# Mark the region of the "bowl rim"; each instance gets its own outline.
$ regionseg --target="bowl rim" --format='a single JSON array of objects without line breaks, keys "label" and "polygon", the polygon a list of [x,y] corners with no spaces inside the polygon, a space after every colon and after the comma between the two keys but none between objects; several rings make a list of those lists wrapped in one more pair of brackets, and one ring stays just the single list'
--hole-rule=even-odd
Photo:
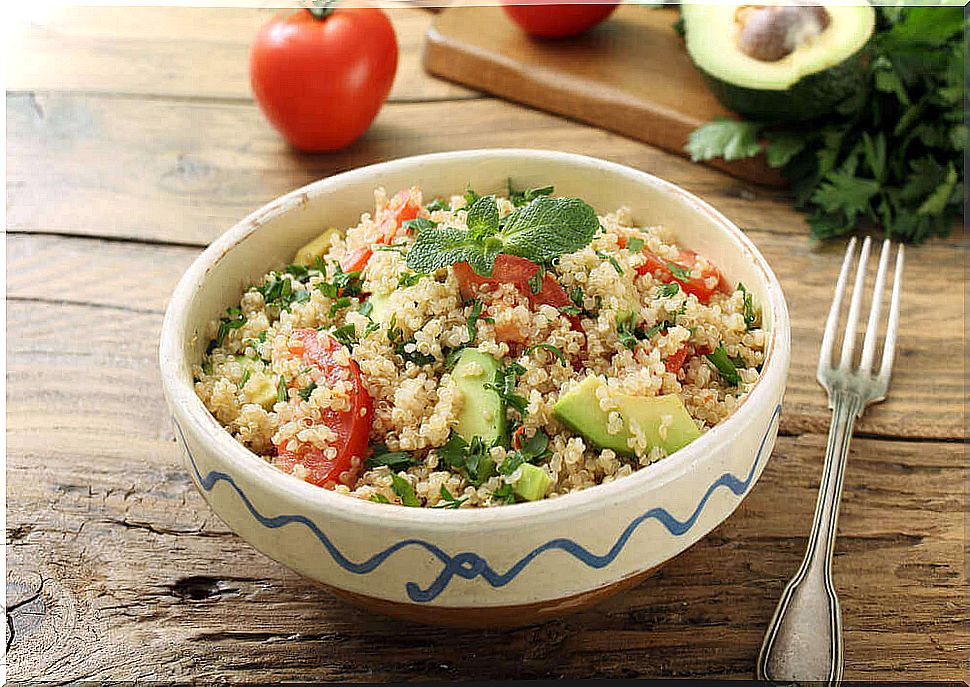
[{"label": "bowl rim", "polygon": [[[172,417],[190,423],[198,439],[207,443],[210,452],[264,486],[275,497],[286,496],[359,521],[389,529],[406,529],[419,524],[427,530],[452,530],[456,525],[519,524],[522,519],[538,522],[558,518],[565,507],[572,513],[604,508],[611,502],[625,501],[645,486],[657,487],[698,465],[765,403],[775,407],[766,378],[780,376],[784,386],[790,355],[790,320],[780,282],[756,246],[737,226],[709,204],[673,183],[631,167],[589,156],[540,149],[498,148],[464,150],[416,155],[363,166],[314,181],[274,199],[253,212],[215,239],[184,272],[173,292],[163,320],[159,346],[159,364],[163,388],[168,398]],[[182,379],[179,370],[189,366],[183,354],[190,305],[213,267],[232,249],[261,228],[263,223],[302,205],[312,196],[322,195],[379,171],[397,171],[422,164],[485,158],[507,158],[511,162],[525,158],[567,163],[634,177],[705,214],[751,260],[763,275],[773,320],[762,371],[753,388],[729,416],[686,447],[623,478],[550,499],[485,508],[453,509],[417,508],[394,504],[376,504],[315,486],[276,469],[238,441],[213,417],[195,392],[191,379]]]}]

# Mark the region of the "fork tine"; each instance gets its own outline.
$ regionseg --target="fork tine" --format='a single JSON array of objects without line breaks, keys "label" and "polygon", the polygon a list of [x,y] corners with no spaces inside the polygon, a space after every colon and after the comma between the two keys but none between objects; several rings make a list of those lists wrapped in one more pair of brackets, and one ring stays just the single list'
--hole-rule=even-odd
[{"label": "fork tine", "polygon": [[824,385],[823,374],[830,367],[835,336],[838,326],[839,316],[844,288],[847,280],[848,272],[854,253],[856,238],[854,237],[849,241],[837,281],[830,310],[827,318],[821,346],[817,374],[819,382]]},{"label": "fork tine", "polygon": [[880,381],[888,384],[893,363],[898,329],[904,256],[904,247],[900,245],[897,252],[889,316],[881,366],[879,374]]},{"label": "fork tine", "polygon": [[860,370],[867,373],[871,371],[878,336],[877,329],[881,312],[881,304],[883,293],[885,275],[887,268],[889,255],[891,248],[891,242],[886,238],[882,247],[873,292],[871,308],[866,328],[862,355],[860,361]]},{"label": "fork tine", "polygon": [[859,313],[865,280],[867,263],[871,244],[870,236],[865,238],[861,249],[845,330],[839,368],[843,370],[849,369],[854,348]]}]

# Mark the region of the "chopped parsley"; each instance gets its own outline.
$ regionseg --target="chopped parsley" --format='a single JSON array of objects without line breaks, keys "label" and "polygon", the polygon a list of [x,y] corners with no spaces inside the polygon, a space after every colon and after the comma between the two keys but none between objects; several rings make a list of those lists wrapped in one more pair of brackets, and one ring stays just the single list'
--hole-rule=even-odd
[{"label": "chopped parsley", "polygon": [[374,493],[368,498],[372,502],[384,504],[389,504],[390,502],[386,497],[379,493]]},{"label": "chopped parsley", "polygon": [[413,466],[419,462],[410,454],[403,451],[390,451],[384,444],[379,444],[372,447],[374,452],[365,461],[365,467],[369,468],[373,468],[381,466],[387,466],[394,469],[398,469]]},{"label": "chopped parsley", "polygon": [[645,242],[642,238],[638,237],[632,237],[627,240],[626,249],[629,251],[634,253],[639,252],[644,248]]},{"label": "chopped parsley", "polygon": [[504,483],[498,488],[492,492],[492,498],[499,502],[503,502],[506,504],[510,504],[514,503],[515,497],[512,486],[508,483]]},{"label": "chopped parsley", "polygon": [[206,351],[207,354],[211,353],[214,349],[222,345],[226,336],[232,330],[241,328],[247,321],[246,316],[242,314],[241,309],[234,307],[226,308],[226,315],[220,318],[216,338],[210,341]]},{"label": "chopped parsley", "polygon": [[433,508],[445,508],[452,509],[459,508],[468,498],[457,498],[452,495],[445,485],[441,485],[440,492],[441,502],[433,506]]},{"label": "chopped parsley", "polygon": [[429,212],[440,210],[450,209],[450,205],[442,198],[436,198],[426,205],[426,210]]},{"label": "chopped parsley", "polygon": [[316,287],[323,295],[329,298],[335,299],[341,296],[360,296],[362,289],[362,280],[360,271],[344,272],[338,263],[334,263],[334,274],[329,282],[324,281],[317,284]]},{"label": "chopped parsley", "polygon": [[743,318],[747,332],[753,329],[757,318],[756,313],[754,309],[752,295],[747,290],[743,284],[739,282],[737,289],[743,293]]},{"label": "chopped parsley", "polygon": [[536,272],[528,279],[528,284],[530,291],[533,295],[537,295],[541,293],[546,272],[545,266],[540,265]]},{"label": "chopped parsley", "polygon": [[355,325],[352,323],[347,323],[342,326],[334,329],[329,333],[342,344],[352,349],[358,342]]},{"label": "chopped parsley", "polygon": [[277,387],[277,400],[280,402],[287,402],[288,396],[286,382],[283,376],[281,375],[278,380]]},{"label": "chopped parsley", "polygon": [[741,378],[738,372],[738,365],[736,361],[730,358],[722,345],[719,345],[714,352],[706,355],[707,360],[713,365],[723,380],[729,384],[736,386],[741,382]]},{"label": "chopped parsley", "polygon": [[658,287],[657,296],[665,298],[669,298],[675,296],[680,290],[680,285],[676,282],[668,282],[670,283],[663,284]]},{"label": "chopped parsley", "polygon": [[570,299],[577,308],[582,308],[583,306],[584,295],[582,290],[580,286],[576,286],[569,290],[568,294]]},{"label": "chopped parsley", "polygon": [[420,507],[421,503],[415,494],[410,482],[405,479],[396,473],[391,473],[392,485],[392,489],[397,496],[401,499],[402,505],[410,507]]},{"label": "chopped parsley", "polygon": [[520,449],[510,452],[497,469],[500,475],[510,475],[525,462],[537,463],[548,455],[549,437],[541,430],[537,430],[534,436],[527,441]]},{"label": "chopped parsley", "polygon": [[674,278],[683,281],[689,280],[691,278],[691,274],[690,270],[672,262],[667,262],[666,264]]},{"label": "chopped parsley", "polygon": [[604,260],[608,260],[614,268],[619,275],[623,275],[624,273],[622,269],[619,265],[615,258],[611,255],[606,254],[600,251],[596,251],[597,256]]},{"label": "chopped parsley", "polygon": [[338,311],[349,307],[352,303],[351,298],[347,296],[340,296],[333,301],[329,310],[329,316],[331,320]]},{"label": "chopped parsley", "polygon": [[309,401],[310,398],[313,392],[318,386],[315,381],[311,381],[307,386],[303,388],[298,391],[299,396],[305,401]]},{"label": "chopped parsley", "polygon": [[491,458],[489,449],[480,437],[473,437],[471,443],[467,442],[459,435],[453,431],[444,445],[436,449],[437,456],[449,467],[462,472],[473,486],[479,486],[492,475],[495,465]]},{"label": "chopped parsley", "polygon": [[496,371],[494,382],[484,384],[485,388],[494,390],[507,405],[515,410],[521,415],[525,415],[528,405],[527,399],[515,393],[515,389],[518,377],[526,372],[525,368],[518,363],[514,362]]},{"label": "chopped parsley", "polygon": [[476,298],[473,303],[469,314],[466,319],[466,323],[468,335],[468,343],[473,345],[477,334],[477,323],[481,315],[483,308],[483,303],[480,299]]},{"label": "chopped parsley", "polygon": [[373,310],[373,304],[369,299],[361,302],[358,306],[357,311],[363,315],[369,318]]},{"label": "chopped parsley", "polygon": [[523,351],[523,355],[527,355],[531,352],[537,349],[544,349],[556,356],[563,366],[567,366],[568,364],[565,356],[561,349],[560,349],[554,345],[546,343],[541,343],[525,348]]},{"label": "chopped parsley", "polygon": [[436,227],[438,223],[426,218],[419,217],[417,218],[407,220],[402,223],[402,227],[409,233],[419,233],[424,230]]},{"label": "chopped parsley", "polygon": [[244,371],[240,381],[239,388],[245,387],[246,383],[247,383],[251,376],[251,369],[247,367]]},{"label": "chopped parsley", "polygon": [[420,281],[421,278],[428,276],[428,273],[416,272],[404,272],[398,276],[398,288],[406,288],[412,286]]}]

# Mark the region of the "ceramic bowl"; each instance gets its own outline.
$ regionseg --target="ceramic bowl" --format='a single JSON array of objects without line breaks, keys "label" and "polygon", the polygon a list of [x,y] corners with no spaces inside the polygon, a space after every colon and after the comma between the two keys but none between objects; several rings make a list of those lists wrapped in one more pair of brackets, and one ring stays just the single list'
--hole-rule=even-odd
[{"label": "ceramic bowl", "polygon": [[[329,177],[282,196],[250,215],[213,242],[187,271],[175,289],[165,317],[160,344],[160,374],[188,471],[213,511],[236,533],[264,554],[357,604],[421,622],[473,626],[534,623],[588,605],[631,584],[693,544],[729,516],[755,484],[772,452],[789,364],[790,327],[786,303],[777,278],[752,242],[732,223],[700,199],[648,173],[593,158],[547,151],[494,149],[422,155],[369,166]],[[709,256],[732,284],[742,281],[761,306],[769,339],[760,380],[731,416],[682,450],[625,478],[559,498],[486,509],[437,510],[377,504],[333,493],[279,472],[236,441],[211,416],[193,390],[191,365],[199,361],[207,342],[206,324],[219,316],[254,279],[289,262],[297,249],[328,226],[349,227],[373,207],[373,188],[383,185],[389,192],[419,184],[428,198],[462,191],[468,184],[481,193],[504,192],[509,176],[517,187],[555,184],[557,194],[582,197],[602,213],[626,205],[639,225],[667,225],[675,230],[679,244]]]}]

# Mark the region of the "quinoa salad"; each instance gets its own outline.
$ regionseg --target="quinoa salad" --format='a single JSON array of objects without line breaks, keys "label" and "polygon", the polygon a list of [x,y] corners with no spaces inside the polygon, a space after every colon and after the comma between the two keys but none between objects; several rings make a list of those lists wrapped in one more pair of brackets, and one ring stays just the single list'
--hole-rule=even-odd
[{"label": "quinoa salad", "polygon": [[350,229],[330,228],[298,251],[290,264],[265,275],[211,326],[203,359],[193,369],[196,392],[212,414],[240,443],[280,470],[318,486],[375,503],[438,508],[485,507],[554,498],[626,476],[677,451],[728,416],[758,379],[767,340],[758,305],[742,284],[728,284],[715,264],[676,243],[674,227],[638,225],[625,207],[601,214],[581,199],[556,196],[553,186],[514,191],[510,182],[508,194],[479,196],[472,188],[450,198],[425,198],[417,186],[389,195],[382,189],[375,190],[375,208]]}]

